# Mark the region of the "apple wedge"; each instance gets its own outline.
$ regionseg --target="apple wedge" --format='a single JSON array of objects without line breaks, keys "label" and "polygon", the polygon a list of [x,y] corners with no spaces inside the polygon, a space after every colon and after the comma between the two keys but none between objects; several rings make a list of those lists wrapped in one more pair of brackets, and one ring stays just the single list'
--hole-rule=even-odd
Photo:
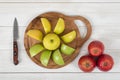
[{"label": "apple wedge", "polygon": [[47,66],[50,58],[51,54],[52,51],[46,50],[42,52],[40,58],[41,63],[45,66]]},{"label": "apple wedge", "polygon": [[62,36],[61,38],[65,43],[69,43],[73,41],[76,37],[76,31],[74,30]]},{"label": "apple wedge", "polygon": [[59,18],[54,30],[55,33],[58,34],[62,33],[63,32],[65,28],[65,24],[63,19],[61,18]]},{"label": "apple wedge", "polygon": [[32,29],[34,30],[29,30],[27,33],[28,36],[37,40],[42,41],[43,35],[41,31],[36,29]]},{"label": "apple wedge", "polygon": [[41,18],[41,20],[45,33],[49,33],[51,30],[51,25],[47,18]]},{"label": "apple wedge", "polygon": [[60,65],[64,65],[65,64],[61,54],[59,50],[60,49],[58,49],[54,51],[52,57],[53,60],[56,64]]},{"label": "apple wedge", "polygon": [[62,44],[60,50],[61,48],[61,52],[67,55],[71,55],[75,50],[75,49],[71,47],[64,44]]},{"label": "apple wedge", "polygon": [[36,44],[34,45],[31,47],[30,47],[29,51],[30,53],[31,58],[32,57],[36,55],[40,52],[44,50],[44,47],[40,44]]}]

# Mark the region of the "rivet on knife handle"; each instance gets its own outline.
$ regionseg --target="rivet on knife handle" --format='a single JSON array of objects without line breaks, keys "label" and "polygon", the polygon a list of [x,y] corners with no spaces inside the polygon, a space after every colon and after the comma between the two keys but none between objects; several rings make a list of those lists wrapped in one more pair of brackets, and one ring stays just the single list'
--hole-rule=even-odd
[{"label": "rivet on knife handle", "polygon": [[13,60],[15,65],[17,65],[19,63],[18,58],[18,50],[17,41],[14,41],[13,46]]}]

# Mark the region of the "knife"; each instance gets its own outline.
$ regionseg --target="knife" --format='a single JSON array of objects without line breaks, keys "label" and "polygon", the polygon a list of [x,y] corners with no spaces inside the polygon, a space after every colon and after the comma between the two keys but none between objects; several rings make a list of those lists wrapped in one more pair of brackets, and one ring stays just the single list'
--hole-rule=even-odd
[{"label": "knife", "polygon": [[14,19],[13,32],[13,62],[16,66],[19,62],[18,59],[18,46],[17,42],[18,38],[18,23],[16,18]]}]

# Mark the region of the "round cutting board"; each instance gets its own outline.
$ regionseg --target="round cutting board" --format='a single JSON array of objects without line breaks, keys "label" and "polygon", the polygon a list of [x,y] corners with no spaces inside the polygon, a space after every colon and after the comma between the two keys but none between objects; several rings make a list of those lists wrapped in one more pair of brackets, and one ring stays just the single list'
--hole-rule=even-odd
[{"label": "round cutting board", "polygon": [[[92,31],[90,22],[85,18],[81,16],[69,16],[56,12],[46,12],[48,13],[44,13],[34,18],[27,27],[24,35],[24,44],[26,51],[28,55],[31,59],[34,62],[38,65],[46,68],[52,69],[59,68],[65,66],[71,62],[76,58],[79,53],[80,49],[84,43],[88,40],[91,34],[91,30]],[[51,31],[52,33],[54,29],[57,22],[59,18],[63,18],[65,23],[65,28],[64,32],[58,35],[59,37],[70,32],[71,31],[75,30],[77,34],[75,39],[71,42],[67,44],[65,45],[67,45],[74,48],[75,49],[74,53],[70,55],[66,55],[62,53],[61,53],[65,63],[66,64],[61,66],[56,64],[55,64],[52,59],[51,57],[47,66],[43,66],[40,61],[40,57],[41,53],[40,53],[33,57],[30,56],[29,50],[31,46],[38,43],[42,44],[43,43],[38,41],[34,39],[33,39],[26,35],[28,34],[26,34],[29,30],[34,29],[40,29],[38,30],[42,31],[43,35],[45,36],[46,33],[45,32],[43,28],[42,24],[40,20],[40,18],[47,18],[50,22],[52,27],[52,31]],[[74,22],[74,20],[79,20],[83,22],[86,26],[87,32],[85,37],[83,38],[81,38],[79,30],[77,26]],[[65,43],[62,41],[61,39],[61,43]]]}]

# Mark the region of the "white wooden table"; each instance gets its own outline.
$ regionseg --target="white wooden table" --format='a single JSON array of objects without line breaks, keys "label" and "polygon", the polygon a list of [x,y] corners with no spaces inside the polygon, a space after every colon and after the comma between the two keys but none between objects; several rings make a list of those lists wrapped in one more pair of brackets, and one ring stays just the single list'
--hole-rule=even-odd
[{"label": "white wooden table", "polygon": [[[0,0],[0,80],[51,80],[69,80],[73,79],[78,80],[96,80],[98,77],[98,80],[108,80],[106,79],[113,80],[119,80],[120,78],[119,76],[120,72],[120,21],[120,0],[91,0],[35,0],[37,1],[31,0]],[[93,28],[93,32],[91,38],[85,43],[80,52],[80,55],[70,64],[62,68],[58,69],[46,69],[41,67],[37,65],[29,59],[29,58],[25,51],[24,46],[23,37],[24,39],[24,32],[27,26],[32,19],[40,14],[49,11],[54,11],[61,12],[67,15],[80,15],[86,17],[91,23]],[[105,52],[109,54],[114,58],[115,64],[113,68],[113,69],[108,72],[102,72],[96,68],[92,73],[84,73],[79,69],[77,64],[79,59],[81,56],[86,54],[87,52],[87,45],[93,40],[97,40],[95,39],[102,41],[105,45]],[[19,24],[19,57],[20,61],[19,65],[15,66],[12,61],[12,52],[13,32],[12,34],[13,28],[13,22],[15,17],[17,17]],[[77,22],[78,25],[83,27],[80,27],[80,30],[85,30],[84,25]]]}]

